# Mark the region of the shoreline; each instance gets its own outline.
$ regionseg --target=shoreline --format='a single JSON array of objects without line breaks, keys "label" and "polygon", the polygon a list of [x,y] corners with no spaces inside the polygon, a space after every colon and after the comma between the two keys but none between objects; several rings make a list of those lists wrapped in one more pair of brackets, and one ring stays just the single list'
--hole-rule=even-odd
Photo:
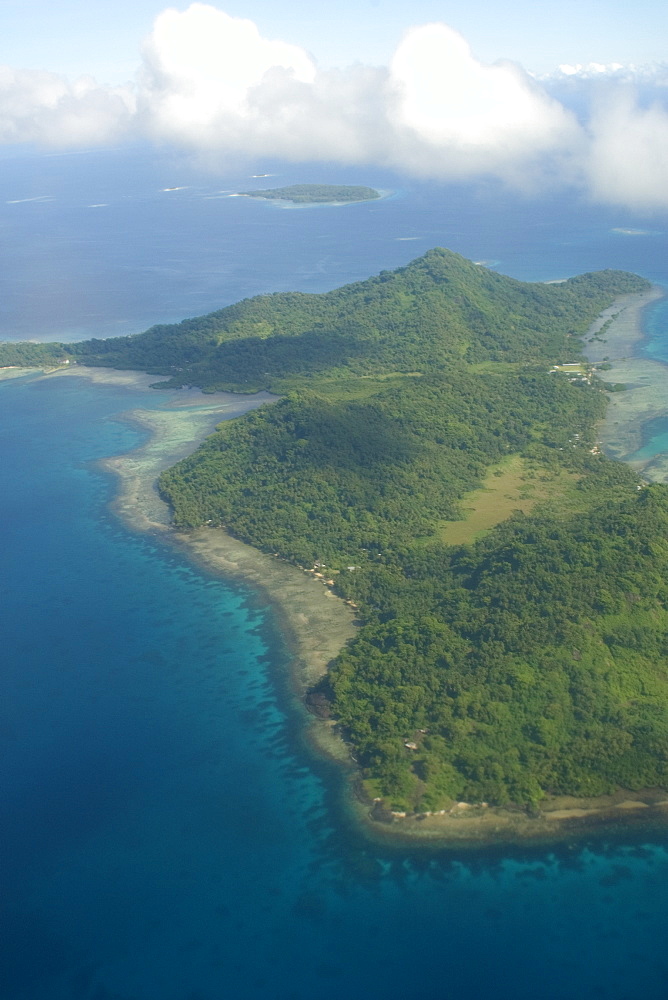
[{"label": "shoreline", "polygon": [[[277,398],[266,393],[242,397],[227,393],[203,394],[197,390],[166,390],[162,409],[134,409],[118,417],[150,432],[149,439],[131,452],[101,460],[99,466],[119,479],[120,490],[111,507],[130,530],[156,534],[208,573],[245,582],[268,600],[289,653],[289,677],[294,698],[300,704],[304,737],[312,752],[337,763],[341,769],[342,807],[349,821],[370,840],[388,847],[479,850],[499,846],[541,846],[584,838],[597,830],[608,834],[636,827],[665,827],[668,816],[668,791],[656,789],[620,790],[613,795],[584,799],[567,796],[547,798],[533,814],[522,807],[459,803],[437,813],[402,816],[391,813],[357,794],[357,773],[348,748],[334,724],[311,715],[304,706],[304,691],[325,673],[328,664],[357,630],[353,610],[310,574],[233,538],[220,528],[200,528],[187,533],[171,529],[169,507],[159,496],[155,485],[160,472],[194,450],[217,424]],[[602,348],[615,358],[614,372],[635,360],[627,355],[642,338],[641,311],[664,294],[659,288],[645,294],[624,297],[599,317],[586,336],[591,336],[611,318]],[[99,382],[147,390],[155,377],[142,373],[78,367],[51,372],[40,377],[80,376]],[[668,366],[648,362],[662,371],[668,384]]]},{"label": "shoreline", "polygon": [[360,801],[353,805],[353,815],[372,840],[387,846],[407,846],[440,849],[486,850],[495,846],[540,847],[584,839],[598,831],[608,836],[627,833],[633,825],[647,832],[660,829],[665,833],[668,816],[668,791],[652,788],[639,790],[620,789],[609,795],[582,799],[571,796],[555,796],[546,798],[534,812],[519,806],[489,806],[485,803],[459,802],[435,814],[418,814],[397,818]]},{"label": "shoreline", "polygon": [[[110,507],[130,530],[158,535],[208,573],[242,581],[261,593],[272,608],[290,655],[290,672],[293,689],[299,697],[326,672],[327,666],[356,631],[354,610],[311,574],[239,541],[220,528],[200,528],[186,533],[170,527],[171,514],[167,503],[159,497],[156,482],[161,472],[192,452],[221,423],[279,398],[265,392],[249,395],[226,393],[205,394],[197,390],[162,390],[165,400],[160,409],[131,409],[115,417],[149,432],[148,440],[125,454],[100,459],[97,466],[116,477],[121,486]],[[156,377],[142,373],[80,368],[62,370],[62,376],[77,375],[104,384],[119,384],[145,391]],[[342,760],[348,755],[343,742],[322,739],[322,750]],[[305,720],[318,724],[318,720],[304,709]],[[310,742],[321,744],[309,731]]]},{"label": "shoreline", "polygon": [[[554,796],[545,798],[534,813],[516,806],[491,806],[463,802],[434,814],[397,816],[360,799],[352,805],[353,814],[372,839],[387,844],[448,848],[484,849],[495,845],[524,846],[554,844],[575,838],[583,838],[597,830],[610,834],[618,829],[627,831],[633,824],[643,828],[665,828],[668,820],[668,792],[661,789],[620,790],[613,794],[582,799],[572,796]],[[592,365],[608,360],[612,368],[603,373],[605,381],[626,383],[629,387],[623,392],[608,394],[609,405],[600,429],[600,445],[609,456],[619,461],[626,461],[653,481],[668,482],[668,455],[639,462],[627,461],[641,446],[644,426],[650,420],[668,414],[668,364],[636,357],[635,352],[645,338],[642,323],[644,310],[667,295],[659,286],[652,286],[648,291],[622,296],[599,315],[583,337],[583,352]]]},{"label": "shoreline", "polygon": [[[605,360],[612,366],[602,375],[606,381],[624,383],[626,390],[608,394],[608,409],[599,429],[601,449],[611,458],[625,462],[650,481],[668,482],[668,454],[638,459],[632,457],[643,447],[645,425],[652,420],[668,415],[668,364],[641,357],[636,352],[646,337],[641,324],[644,309],[666,296],[666,291],[655,285],[648,292],[622,297],[601,315],[585,335],[583,352],[591,364],[599,364]],[[592,340],[607,320],[611,321],[601,340]]]},{"label": "shoreline", "polygon": [[[497,846],[532,847],[583,839],[597,831],[609,835],[626,833],[631,828],[665,831],[668,820],[668,790],[652,788],[639,790],[619,789],[614,794],[585,798],[570,796],[548,796],[534,812],[517,806],[499,806],[462,802],[433,814],[394,815],[360,796],[347,803],[352,817],[371,839],[387,846],[409,846],[426,848],[480,850]],[[598,364],[608,359],[612,368],[603,374],[605,381],[627,383],[627,391],[608,394],[609,405],[600,429],[600,445],[609,456],[619,461],[626,461],[652,481],[668,482],[668,455],[651,458],[643,462],[627,461],[642,445],[644,424],[668,413],[668,364],[635,356],[636,351],[645,338],[642,323],[644,310],[667,295],[664,289],[653,285],[648,291],[622,296],[599,315],[582,338],[584,342],[583,352],[591,364]]]},{"label": "shoreline", "polygon": [[[161,409],[130,409],[114,417],[148,432],[149,438],[131,451],[98,460],[97,467],[114,476],[120,486],[109,507],[131,531],[154,534],[208,573],[249,584],[271,607],[289,655],[289,677],[295,698],[301,704],[304,736],[311,749],[341,765],[350,764],[350,752],[331,727],[307,711],[303,699],[307,689],[325,674],[329,663],[356,632],[355,611],[314,576],[232,537],[222,528],[201,528],[188,532],[172,529],[170,507],[160,498],[156,483],[161,472],[191,453],[224,419],[231,419],[279,398],[266,392],[247,395],[221,392],[210,394],[197,389],[155,390],[157,400],[161,392],[164,400]],[[52,370],[39,369],[21,370],[21,374],[37,378],[82,377],[99,384],[118,385],[141,391],[149,390],[157,377],[148,373],[76,365]]]}]

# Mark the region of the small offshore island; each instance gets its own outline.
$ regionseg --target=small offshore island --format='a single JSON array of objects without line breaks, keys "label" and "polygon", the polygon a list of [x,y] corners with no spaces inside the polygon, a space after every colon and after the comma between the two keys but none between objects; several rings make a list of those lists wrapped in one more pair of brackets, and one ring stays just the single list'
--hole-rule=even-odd
[{"label": "small offshore island", "polygon": [[371,187],[347,185],[310,184],[300,184],[271,189],[239,192],[241,196],[261,199],[286,201],[296,204],[341,204],[374,200],[381,197],[381,193]]},{"label": "small offshore island", "polygon": [[325,670],[307,677],[305,695],[321,745],[352,768],[357,813],[374,836],[456,844],[555,839],[583,826],[668,815],[668,487],[644,482],[631,467],[602,455],[597,442],[609,391],[608,364],[584,359],[582,339],[605,310],[639,309],[655,292],[646,280],[624,272],[602,271],[554,284],[528,284],[499,275],[446,250],[434,249],[405,267],[320,295],[289,293],[260,296],[196,319],[154,328],[137,336],[70,344],[0,344],[1,365],[75,364],[142,371],[166,377],[165,387],[197,386],[207,392],[270,392],[282,398],[220,425],[197,450],[160,475],[181,545],[191,536],[205,562],[208,536],[213,549],[229,536],[262,552],[342,601],[357,618],[356,632]]}]

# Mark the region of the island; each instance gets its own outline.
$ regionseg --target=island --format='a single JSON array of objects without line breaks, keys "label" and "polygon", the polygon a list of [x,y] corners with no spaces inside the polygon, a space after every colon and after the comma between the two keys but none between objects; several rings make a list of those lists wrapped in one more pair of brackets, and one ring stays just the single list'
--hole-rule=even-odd
[{"label": "island", "polygon": [[668,785],[668,488],[644,482],[630,466],[607,458],[598,446],[598,429],[609,401],[605,367],[585,360],[582,337],[613,302],[647,293],[650,283],[624,271],[601,271],[550,284],[529,284],[499,274],[438,247],[408,265],[324,294],[278,293],[248,299],[204,317],[154,328],[135,336],[57,345],[0,345],[0,365],[61,361],[154,373],[165,385],[240,392],[268,391],[281,398],[221,425],[197,450],[160,475],[160,489],[181,535],[218,528],[276,559],[291,563],[347,604],[358,620],[354,636],[304,694],[324,733],[336,732],[354,773],[357,799],[370,821],[420,835],[434,817],[476,817],[492,839],[499,823],[485,821],[498,808],[526,818],[549,813],[550,821],[603,810],[606,801],[631,814]]},{"label": "island", "polygon": [[380,198],[381,194],[372,187],[347,185],[313,184],[299,184],[279,188],[239,192],[241,196],[262,199],[287,201],[297,204],[338,204],[367,201]]}]

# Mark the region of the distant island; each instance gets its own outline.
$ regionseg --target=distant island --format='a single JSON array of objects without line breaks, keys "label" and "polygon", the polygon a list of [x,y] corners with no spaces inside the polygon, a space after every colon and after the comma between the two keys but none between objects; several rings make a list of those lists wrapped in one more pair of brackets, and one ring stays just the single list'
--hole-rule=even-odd
[{"label": "distant island", "polygon": [[314,204],[359,202],[377,199],[381,197],[380,193],[373,188],[362,186],[318,184],[298,184],[279,188],[240,192],[242,196],[270,200],[279,200],[288,201],[298,204]]},{"label": "distant island", "polygon": [[307,696],[310,707],[343,735],[358,767],[359,787],[377,818],[394,823],[463,809],[510,805],[533,813],[552,796],[607,796],[619,789],[668,788],[668,488],[643,483],[629,466],[608,459],[597,446],[597,428],[607,406],[606,383],[582,355],[582,337],[597,316],[621,296],[646,292],[650,283],[625,272],[603,270],[552,284],[520,283],[438,247],[404,267],[323,294],[277,293],[248,299],[203,317],[155,327],[136,336],[69,344],[0,345],[0,365],[75,363],[149,371],[167,378],[161,385],[278,393],[282,399],[224,424],[195,452],[162,475],[159,486],[181,531],[212,525],[313,575],[355,610],[360,628]]}]

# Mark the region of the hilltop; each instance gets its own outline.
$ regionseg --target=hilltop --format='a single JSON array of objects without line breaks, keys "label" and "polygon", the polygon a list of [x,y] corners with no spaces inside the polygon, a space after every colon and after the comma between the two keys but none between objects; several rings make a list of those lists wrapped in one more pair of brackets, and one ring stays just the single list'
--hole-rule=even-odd
[{"label": "hilltop", "polygon": [[280,393],[304,384],[313,387],[323,377],[443,372],[453,365],[491,363],[531,365],[569,360],[581,350],[579,339],[598,313],[619,295],[643,289],[647,283],[637,276],[613,270],[578,276],[558,284],[527,284],[496,273],[439,247],[399,269],[322,294],[280,293],[256,296],[204,316],[174,324],[160,324],[138,335],[64,344],[0,344],[0,364],[49,363],[63,359],[90,365],[141,370],[169,377],[169,386],[194,385],[206,390],[258,391],[264,389]]},{"label": "hilltop", "polygon": [[[582,360],[580,339],[596,316],[619,296],[649,287],[643,278],[608,270],[552,285],[528,284],[499,275],[446,250],[435,249],[405,267],[320,295],[282,293],[249,299],[204,317],[114,340],[44,347],[74,361],[148,370],[169,378],[168,384],[278,392],[282,400],[222,425],[195,453],[161,476],[161,489],[180,528],[219,524],[242,540],[320,575],[335,592],[356,606],[361,628],[308,698],[316,711],[337,721],[353,750],[366,794],[393,811],[433,811],[458,800],[536,805],[548,794],[599,795],[616,789],[668,785],[668,544],[668,494],[663,486],[645,487],[628,467],[606,459],[596,448],[596,426],[606,407],[605,386]],[[581,360],[582,372],[549,369]]]}]

